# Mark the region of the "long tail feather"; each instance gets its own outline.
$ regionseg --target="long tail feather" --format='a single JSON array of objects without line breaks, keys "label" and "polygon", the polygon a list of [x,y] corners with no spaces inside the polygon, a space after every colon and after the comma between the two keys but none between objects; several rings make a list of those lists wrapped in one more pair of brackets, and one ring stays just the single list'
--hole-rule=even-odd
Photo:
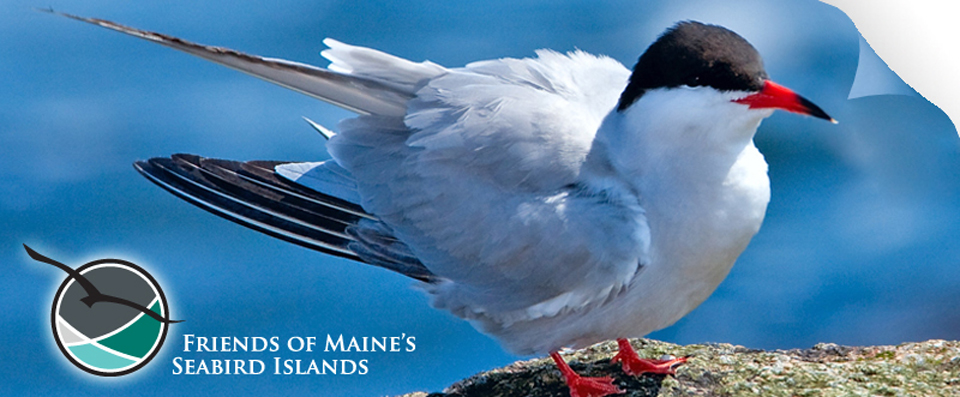
[{"label": "long tail feather", "polygon": [[336,72],[301,63],[247,54],[227,48],[202,45],[164,34],[137,29],[101,19],[89,18],[47,10],[42,10],[99,26],[157,43],[237,70],[361,114],[372,114],[388,116],[403,116],[406,112],[406,102],[412,98],[410,94],[376,81]]}]

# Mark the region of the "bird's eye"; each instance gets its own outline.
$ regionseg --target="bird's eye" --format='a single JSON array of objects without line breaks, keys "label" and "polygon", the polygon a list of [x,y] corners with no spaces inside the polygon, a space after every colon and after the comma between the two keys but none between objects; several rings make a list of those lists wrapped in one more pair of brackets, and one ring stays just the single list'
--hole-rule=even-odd
[{"label": "bird's eye", "polygon": [[687,80],[686,85],[687,85],[692,87],[700,85],[700,76],[690,76]]}]

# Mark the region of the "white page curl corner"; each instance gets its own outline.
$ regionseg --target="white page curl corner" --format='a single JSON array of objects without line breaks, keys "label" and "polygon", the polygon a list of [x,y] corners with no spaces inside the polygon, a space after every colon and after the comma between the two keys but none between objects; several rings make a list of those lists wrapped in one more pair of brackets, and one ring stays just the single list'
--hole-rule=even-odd
[{"label": "white page curl corner", "polygon": [[[960,117],[960,74],[956,73],[956,65],[960,64],[960,47],[954,43],[960,35],[960,25],[955,21],[958,16],[955,2],[940,0],[875,0],[867,2],[860,0],[820,0],[842,10],[851,18],[862,35],[885,64],[918,93],[945,112],[955,126]],[[856,94],[866,87],[858,87],[860,68],[851,93],[851,98],[862,96]]]},{"label": "white page curl corner", "polygon": [[919,96],[917,92],[906,83],[879,57],[861,34],[860,39],[860,52],[856,75],[849,94],[848,99],[877,95],[896,95]]}]

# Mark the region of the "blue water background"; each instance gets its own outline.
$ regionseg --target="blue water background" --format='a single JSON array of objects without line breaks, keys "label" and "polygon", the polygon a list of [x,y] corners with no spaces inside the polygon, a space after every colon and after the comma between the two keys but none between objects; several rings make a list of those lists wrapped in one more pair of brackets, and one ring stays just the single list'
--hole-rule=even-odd
[{"label": "blue water background", "polygon": [[[722,24],[747,37],[764,55],[770,76],[814,101],[842,123],[836,125],[780,112],[763,123],[756,141],[769,162],[773,196],[763,228],[714,295],[684,320],[650,336],[676,343],[727,342],[755,348],[803,348],[822,341],[844,344],[893,344],[937,338],[960,340],[960,139],[944,113],[918,96],[876,96],[847,100],[859,62],[860,38],[851,21],[840,11],[815,1],[662,1],[446,2],[281,0],[272,2],[118,1],[78,2],[11,0],[0,7],[0,262],[5,276],[0,281],[1,394],[144,395],[241,394],[392,395],[418,390],[437,391],[460,378],[518,360],[461,320],[431,308],[409,280],[386,271],[326,256],[262,235],[198,210],[151,184],[132,170],[131,161],[180,152],[235,159],[319,160],[327,158],[322,139],[299,118],[304,115],[330,127],[349,113],[296,93],[144,41],[31,10],[47,6],[258,54],[324,65],[318,54],[324,37],[380,49],[414,60],[428,59],[449,67],[489,58],[532,56],[535,49],[581,50],[610,56],[630,66],[657,34],[677,20],[692,19]],[[157,360],[136,374],[117,379],[96,379],[72,367],[57,351],[48,324],[51,300],[65,273],[27,258],[21,243],[73,266],[102,257],[121,257],[151,269],[170,298],[173,316],[188,321],[174,326]],[[411,353],[183,353],[182,334],[209,336],[416,336],[417,350]],[[271,358],[276,355],[297,359],[369,359],[370,374],[362,376],[173,376],[173,358]]]}]

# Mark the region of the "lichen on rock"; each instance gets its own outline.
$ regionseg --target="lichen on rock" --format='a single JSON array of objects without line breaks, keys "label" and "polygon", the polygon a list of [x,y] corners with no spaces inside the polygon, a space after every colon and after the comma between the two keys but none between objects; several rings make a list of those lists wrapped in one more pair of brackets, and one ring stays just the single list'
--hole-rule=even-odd
[{"label": "lichen on rock", "polygon": [[[642,358],[659,358],[664,355],[680,356],[693,355],[688,363],[678,368],[676,376],[646,374],[638,377],[627,376],[620,371],[619,364],[610,365],[610,360],[617,351],[616,342],[604,342],[563,356],[573,369],[584,376],[611,376],[617,386],[626,391],[625,396],[785,396],[960,396],[960,342],[939,340],[890,346],[851,347],[825,343],[807,349],[764,351],[726,344],[699,344],[682,346],[648,339],[630,340]],[[453,384],[442,392],[408,394],[401,397],[459,397],[568,396],[567,388],[559,372],[549,358],[516,362],[506,367],[478,374]]]}]

